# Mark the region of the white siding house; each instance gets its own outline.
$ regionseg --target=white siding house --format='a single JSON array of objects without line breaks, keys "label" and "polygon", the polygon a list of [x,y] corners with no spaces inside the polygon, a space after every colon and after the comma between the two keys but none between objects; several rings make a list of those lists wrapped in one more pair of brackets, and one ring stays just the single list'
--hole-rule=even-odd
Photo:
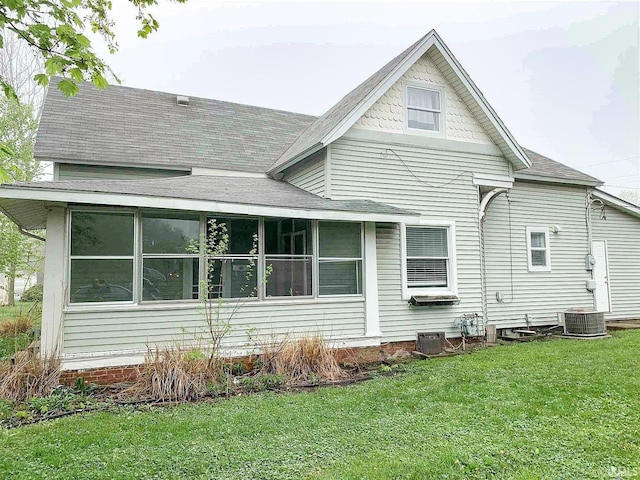
[{"label": "white siding house", "polygon": [[[417,332],[445,332],[450,338],[461,334],[459,319],[466,315],[501,328],[555,325],[558,312],[574,307],[599,308],[606,299],[608,319],[640,317],[640,210],[596,189],[602,182],[520,146],[438,34],[432,30],[361,84],[320,117],[199,98],[177,106],[175,94],[113,86],[103,92],[84,84],[76,98],[67,98],[51,87],[45,101],[36,144],[36,157],[55,162],[55,181],[0,185],[0,209],[25,230],[47,228],[42,341],[42,352],[60,354],[66,370],[140,364],[149,345],[205,341],[203,305],[210,301],[232,325],[223,345],[230,355],[249,354],[274,337],[320,334],[336,347],[375,347],[384,343],[415,340]],[[228,237],[224,249],[206,250],[210,241]],[[596,275],[600,285],[593,291],[588,289]],[[606,221],[595,212],[604,205]]]}]

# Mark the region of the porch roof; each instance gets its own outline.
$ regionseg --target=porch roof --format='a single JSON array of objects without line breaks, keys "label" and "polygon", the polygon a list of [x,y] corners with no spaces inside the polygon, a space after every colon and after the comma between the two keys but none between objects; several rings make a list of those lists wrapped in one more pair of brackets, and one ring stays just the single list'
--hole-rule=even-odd
[{"label": "porch roof", "polygon": [[26,230],[45,228],[47,204],[86,204],[213,212],[265,216],[285,216],[311,219],[392,222],[416,221],[420,213],[369,200],[330,200],[312,194],[285,182],[268,178],[191,175],[161,179],[127,180],[71,180],[5,184],[0,186],[0,209],[16,223]]}]

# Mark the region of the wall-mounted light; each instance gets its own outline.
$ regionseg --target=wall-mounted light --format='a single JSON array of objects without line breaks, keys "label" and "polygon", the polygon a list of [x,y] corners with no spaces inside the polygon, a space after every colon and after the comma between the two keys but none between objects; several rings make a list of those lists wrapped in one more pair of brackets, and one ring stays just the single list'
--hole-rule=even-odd
[{"label": "wall-mounted light", "polygon": [[558,225],[552,225],[550,229],[551,232],[555,234],[557,234],[561,232],[563,228]]}]

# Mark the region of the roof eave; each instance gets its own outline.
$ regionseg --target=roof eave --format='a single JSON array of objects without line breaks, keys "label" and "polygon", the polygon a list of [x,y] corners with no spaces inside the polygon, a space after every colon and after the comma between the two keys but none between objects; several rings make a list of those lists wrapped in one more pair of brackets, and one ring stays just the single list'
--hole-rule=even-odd
[{"label": "roof eave", "polygon": [[[351,210],[341,210],[319,209],[233,203],[208,200],[200,200],[169,197],[89,191],[36,188],[2,185],[0,189],[0,199],[15,199],[27,202],[48,203],[53,202],[63,204],[88,204],[127,207],[134,207],[191,211],[207,211],[232,214],[274,217],[291,217],[320,220],[367,221],[391,223],[397,223],[414,221],[420,217],[420,213],[389,213],[363,212]],[[13,221],[21,227],[20,219],[14,217]]]},{"label": "roof eave", "polygon": [[513,176],[516,180],[529,181],[541,183],[547,183],[562,184],[586,186],[596,187],[604,185],[599,181],[594,181],[574,179],[567,179],[558,177],[537,175],[526,173],[513,172]]},{"label": "roof eave", "polygon": [[595,189],[593,192],[593,195],[601,200],[609,203],[615,206],[636,217],[640,218],[640,207],[632,204],[620,198],[609,193],[599,189]]}]

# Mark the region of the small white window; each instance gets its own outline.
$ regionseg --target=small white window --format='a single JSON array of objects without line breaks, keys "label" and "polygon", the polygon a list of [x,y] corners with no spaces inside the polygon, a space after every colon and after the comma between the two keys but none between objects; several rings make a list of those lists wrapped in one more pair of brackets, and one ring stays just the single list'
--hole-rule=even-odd
[{"label": "small white window", "polygon": [[403,251],[403,282],[405,298],[417,294],[456,294],[455,275],[455,251],[454,242],[455,236],[453,224],[450,225],[432,225],[406,226],[404,230]]},{"label": "small white window", "polygon": [[406,95],[407,119],[407,127],[411,129],[415,129],[433,132],[441,132],[441,126],[442,105],[441,92],[438,90],[411,86],[407,86]]},{"label": "small white window", "polygon": [[528,271],[551,271],[550,257],[549,229],[546,227],[526,227],[527,243],[528,267]]}]

